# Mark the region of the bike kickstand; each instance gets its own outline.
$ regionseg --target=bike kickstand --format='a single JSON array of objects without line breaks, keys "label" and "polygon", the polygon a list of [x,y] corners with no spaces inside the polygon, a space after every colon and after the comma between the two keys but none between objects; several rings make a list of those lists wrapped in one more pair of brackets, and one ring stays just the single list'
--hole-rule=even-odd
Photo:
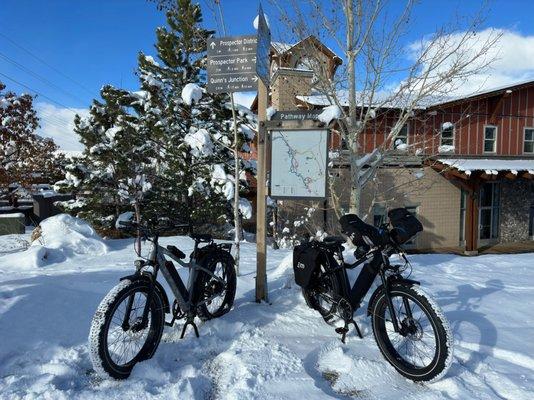
[{"label": "bike kickstand", "polygon": [[182,331],[180,339],[183,339],[185,335],[186,330],[188,325],[190,325],[193,327],[196,337],[199,338],[199,334],[198,329],[196,325],[193,320],[187,320],[184,325]]},{"label": "bike kickstand", "polygon": [[353,324],[360,339],[363,339],[363,336],[359,327],[355,320],[354,319],[349,322]]}]

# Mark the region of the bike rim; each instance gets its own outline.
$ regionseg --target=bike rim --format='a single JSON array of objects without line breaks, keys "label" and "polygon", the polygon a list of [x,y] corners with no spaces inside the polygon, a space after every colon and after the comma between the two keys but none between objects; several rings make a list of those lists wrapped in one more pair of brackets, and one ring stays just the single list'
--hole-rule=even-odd
[{"label": "bike rim", "polygon": [[[107,336],[107,351],[112,362],[118,366],[125,366],[133,362],[140,353],[145,345],[150,334],[151,323],[152,321],[151,314],[151,310],[149,309],[147,326],[143,329],[138,331],[133,331],[132,326],[141,321],[147,298],[146,294],[142,292],[135,292],[124,297],[114,310],[108,327]],[[122,326],[126,312],[128,300],[131,296],[134,296],[130,315],[128,323],[131,328],[124,330]]]},{"label": "bike rim", "polygon": [[[420,304],[408,296],[400,295],[392,295],[392,300],[399,325],[409,328],[410,333],[403,335],[401,333],[395,332],[390,314],[389,307],[385,306],[383,314],[384,322],[384,336],[388,346],[393,351],[394,355],[412,368],[419,369],[427,368],[432,365],[437,355],[439,346],[435,327],[427,310]],[[413,317],[409,318],[404,304],[403,297],[407,300]]]},{"label": "bike rim", "polygon": [[[213,274],[225,282],[225,286],[218,296],[212,298],[210,301],[206,302],[206,307],[209,313],[213,314],[219,311],[224,304],[225,299],[227,291],[226,285],[226,274],[225,265],[221,262],[217,262],[214,269]],[[207,282],[207,287],[210,288],[210,285],[221,284],[217,280],[213,279]],[[209,298],[215,294],[208,290],[207,291],[207,298]]]}]

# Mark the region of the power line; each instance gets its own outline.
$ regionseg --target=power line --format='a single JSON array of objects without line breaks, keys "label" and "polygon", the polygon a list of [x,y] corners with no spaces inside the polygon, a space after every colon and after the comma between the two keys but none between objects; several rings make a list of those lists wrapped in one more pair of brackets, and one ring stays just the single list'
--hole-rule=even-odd
[{"label": "power line", "polygon": [[33,71],[22,64],[13,59],[6,55],[0,52],[0,58],[5,60],[16,66],[25,72],[35,77],[46,84],[57,89],[58,90],[66,94],[72,98],[81,102],[83,105],[86,101],[76,96],[60,87],[41,75]]},{"label": "power line", "polygon": [[7,36],[3,33],[0,32],[0,36],[11,43],[11,44],[25,52],[38,61],[47,66],[61,76],[75,84],[84,90],[91,95],[94,96],[94,92],[89,89],[82,84],[78,82],[64,73],[35,54],[23,46],[19,44],[12,39]]},{"label": "power line", "polygon": [[75,113],[76,113],[76,111],[69,107],[39,92],[25,84],[22,83],[16,80],[1,72],[0,71],[0,75],[13,82],[33,92],[38,95],[43,97],[56,104],[63,108],[69,109],[71,111]]}]

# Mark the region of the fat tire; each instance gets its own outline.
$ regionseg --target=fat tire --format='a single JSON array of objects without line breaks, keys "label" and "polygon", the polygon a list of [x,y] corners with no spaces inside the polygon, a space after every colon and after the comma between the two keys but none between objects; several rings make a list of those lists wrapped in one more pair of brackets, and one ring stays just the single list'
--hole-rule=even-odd
[{"label": "fat tire", "polygon": [[[198,316],[203,322],[211,319],[218,318],[229,312],[233,305],[235,299],[237,280],[234,258],[229,253],[223,252],[218,252],[213,255],[202,258],[202,266],[207,269],[213,272],[215,269],[218,262],[222,263],[225,271],[227,288],[224,299],[220,307],[214,312],[209,311],[206,304],[201,304],[197,309]],[[200,285],[196,287],[199,294],[199,301],[204,298],[204,292],[208,283],[211,279],[211,276],[203,272],[199,278]]]},{"label": "fat tire", "polygon": [[382,307],[387,307],[387,300],[383,291],[377,295],[371,307],[372,319],[372,327],[375,340],[384,358],[402,375],[411,380],[419,382],[432,382],[441,379],[447,372],[451,364],[453,355],[453,336],[448,322],[441,309],[433,299],[417,285],[395,284],[391,290],[391,295],[400,295],[408,297],[412,302],[416,302],[424,311],[431,322],[435,335],[437,335],[437,353],[429,366],[419,369],[415,368],[411,368],[399,361],[394,355],[389,352],[382,336],[388,334],[380,331],[379,323],[382,319],[381,314]]},{"label": "fat tire", "polygon": [[110,358],[109,353],[106,345],[109,326],[110,321],[118,305],[129,295],[139,292],[147,293],[149,289],[149,283],[142,280],[131,280],[125,279],[113,288],[103,299],[97,309],[93,318],[89,335],[89,353],[94,369],[99,376],[106,379],[112,378],[120,380],[128,377],[136,363],[149,358],[153,355],[161,339],[164,326],[164,310],[163,302],[156,290],[153,293],[150,309],[151,317],[151,327],[146,341],[143,347],[135,358],[124,366],[117,366]]}]

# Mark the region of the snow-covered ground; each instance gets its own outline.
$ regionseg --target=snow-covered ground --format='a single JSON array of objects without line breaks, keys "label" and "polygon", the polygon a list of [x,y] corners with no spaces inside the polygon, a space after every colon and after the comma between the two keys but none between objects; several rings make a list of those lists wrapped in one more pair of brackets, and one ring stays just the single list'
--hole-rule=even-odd
[{"label": "snow-covered ground", "polygon": [[[131,272],[134,257],[132,240],[107,240],[105,254],[98,256],[92,254],[66,253],[38,266],[24,261],[28,254],[15,249],[30,235],[0,236],[0,399],[29,398],[69,399],[73,398],[252,399],[316,399],[353,397],[368,399],[533,399],[534,393],[534,314],[531,307],[534,294],[534,268],[532,255],[492,255],[469,258],[447,255],[412,255],[415,278],[421,280],[425,289],[433,294],[451,322],[456,344],[453,365],[444,379],[434,384],[415,384],[402,378],[381,356],[370,331],[369,323],[362,310],[357,313],[366,338],[360,341],[352,333],[347,344],[343,345],[331,328],[323,322],[319,315],[307,308],[293,280],[290,250],[270,250],[268,254],[269,293],[271,305],[254,303],[255,249],[254,244],[242,244],[242,263],[234,309],[222,318],[200,325],[200,340],[191,333],[180,341],[181,323],[165,330],[163,340],[154,357],[138,365],[127,381],[102,381],[92,370],[87,347],[87,337],[92,316],[101,299],[118,281],[120,277]],[[164,238],[164,243],[190,250],[193,243],[188,237]]]}]

